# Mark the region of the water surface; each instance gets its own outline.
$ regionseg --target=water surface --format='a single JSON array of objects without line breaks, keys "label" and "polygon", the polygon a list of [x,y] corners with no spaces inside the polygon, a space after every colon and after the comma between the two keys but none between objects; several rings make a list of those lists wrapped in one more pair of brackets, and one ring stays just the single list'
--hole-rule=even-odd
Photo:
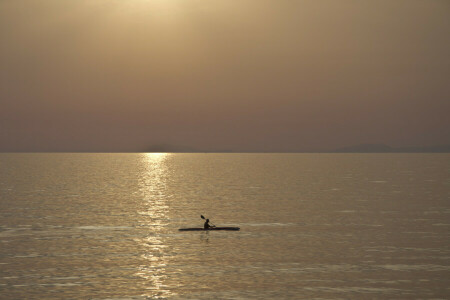
[{"label": "water surface", "polygon": [[[150,298],[173,299],[290,299],[450,299],[450,179],[448,154],[0,154],[0,299],[36,298],[55,299],[71,298],[90,299],[143,299]],[[242,227],[240,232],[179,232],[177,228],[202,226],[201,213],[217,225]]]}]

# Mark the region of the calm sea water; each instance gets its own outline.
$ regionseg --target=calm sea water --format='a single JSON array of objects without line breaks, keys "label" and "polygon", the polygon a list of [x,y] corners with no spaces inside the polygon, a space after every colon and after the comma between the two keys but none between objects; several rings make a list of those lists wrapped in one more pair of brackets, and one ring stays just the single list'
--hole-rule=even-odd
[{"label": "calm sea water", "polygon": [[[450,299],[450,155],[446,154],[0,154],[0,299],[263,299]],[[242,227],[240,232],[178,232],[179,227],[202,227],[201,213],[217,225]]]}]

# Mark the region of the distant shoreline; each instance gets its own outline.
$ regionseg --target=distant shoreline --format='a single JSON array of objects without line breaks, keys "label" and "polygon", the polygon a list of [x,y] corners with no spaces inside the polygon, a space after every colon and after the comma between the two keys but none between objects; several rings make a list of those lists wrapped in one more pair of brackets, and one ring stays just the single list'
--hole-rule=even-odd
[{"label": "distant shoreline", "polygon": [[251,153],[262,153],[273,154],[277,153],[284,154],[294,153],[313,154],[326,154],[365,153],[371,154],[396,153],[402,154],[413,153],[450,153],[450,145],[442,145],[426,147],[393,147],[383,144],[360,144],[360,145],[338,148],[333,150],[313,151],[245,151],[224,149],[218,150],[204,150],[191,147],[165,145],[149,147],[149,148],[142,151],[107,151],[103,150],[97,151],[92,151],[88,150],[84,151],[38,151],[0,151],[0,153],[197,153],[212,154],[217,153],[228,154]]},{"label": "distant shoreline", "polygon": [[319,151],[311,152],[307,151],[301,152],[303,151],[282,152],[276,151],[272,152],[254,151],[220,152],[207,152],[209,151],[201,152],[150,152],[128,151],[61,151],[14,151],[16,152],[9,151],[1,152],[0,150],[0,154],[91,154],[146,154],[144,153],[152,154],[156,154],[160,153],[165,154],[450,154],[450,151],[438,151],[430,152],[432,151],[424,152],[402,152],[398,151],[392,152],[345,152]]}]

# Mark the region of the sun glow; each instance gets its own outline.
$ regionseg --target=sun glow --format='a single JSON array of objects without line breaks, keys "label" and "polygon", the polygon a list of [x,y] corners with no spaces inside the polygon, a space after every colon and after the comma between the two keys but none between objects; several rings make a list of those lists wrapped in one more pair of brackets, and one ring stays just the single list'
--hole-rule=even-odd
[{"label": "sun glow", "polygon": [[165,157],[166,156],[170,154],[168,153],[146,153],[146,155],[149,160],[153,160]]},{"label": "sun glow", "polygon": [[174,0],[133,0],[126,3],[128,6],[133,8],[138,9],[141,11],[144,10],[144,11],[148,9],[149,10],[154,11],[158,13],[165,13],[176,10],[178,6],[178,1]]}]

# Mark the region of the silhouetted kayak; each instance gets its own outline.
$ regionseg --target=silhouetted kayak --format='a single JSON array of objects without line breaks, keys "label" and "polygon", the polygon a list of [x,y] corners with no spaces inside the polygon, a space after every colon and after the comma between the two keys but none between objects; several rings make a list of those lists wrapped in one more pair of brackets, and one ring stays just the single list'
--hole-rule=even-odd
[{"label": "silhouetted kayak", "polygon": [[240,228],[238,227],[213,227],[208,229],[200,228],[180,228],[179,231],[204,231],[219,230],[236,231],[240,230]]}]

